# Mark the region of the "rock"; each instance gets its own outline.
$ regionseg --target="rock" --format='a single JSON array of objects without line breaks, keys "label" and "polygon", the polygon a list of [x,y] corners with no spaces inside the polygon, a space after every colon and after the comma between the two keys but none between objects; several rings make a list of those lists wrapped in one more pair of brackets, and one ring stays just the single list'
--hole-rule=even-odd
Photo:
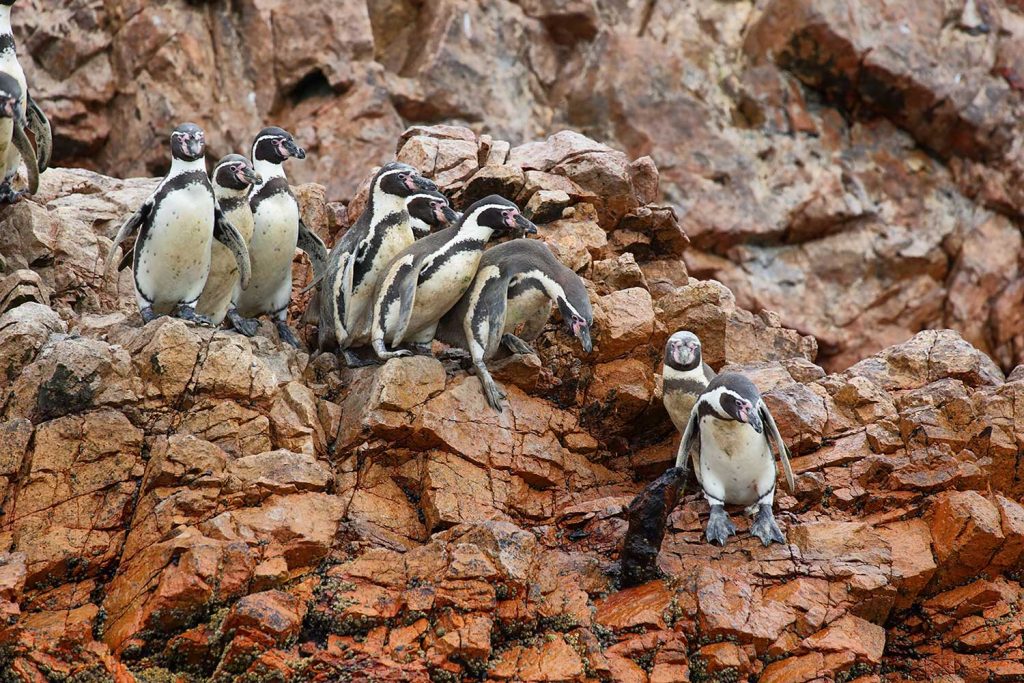
[{"label": "rock", "polygon": [[639,345],[648,341],[654,330],[654,316],[653,303],[649,293],[640,287],[614,292],[594,302],[595,318],[594,326],[595,354],[598,359],[607,360],[627,354]]},{"label": "rock", "polygon": [[954,586],[966,579],[984,573],[988,568],[995,554],[1003,545],[1005,538],[1003,534],[999,511],[993,503],[974,491],[944,492],[935,498],[930,523],[936,560],[938,568],[932,582],[937,588]]},{"label": "rock", "polygon": [[276,643],[282,643],[298,634],[304,611],[301,604],[294,596],[276,590],[247,595],[235,603],[224,619],[222,630],[228,640],[246,632],[270,636]]}]

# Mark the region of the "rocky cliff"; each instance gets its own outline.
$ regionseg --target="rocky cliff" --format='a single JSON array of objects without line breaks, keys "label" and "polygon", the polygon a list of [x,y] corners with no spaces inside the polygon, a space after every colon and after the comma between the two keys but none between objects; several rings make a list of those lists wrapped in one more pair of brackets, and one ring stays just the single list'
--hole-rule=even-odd
[{"label": "rocky cliff", "polygon": [[[749,313],[721,283],[686,277],[687,239],[673,212],[657,203],[658,168],[572,132],[516,147],[457,127],[412,128],[399,141],[398,158],[416,163],[461,203],[496,190],[516,199],[541,223],[540,238],[588,279],[595,307],[595,350],[586,356],[554,322],[537,343],[538,355],[514,357],[495,367],[510,396],[505,413],[488,408],[475,377],[428,357],[396,359],[378,368],[343,370],[330,353],[314,358],[279,344],[270,325],[254,340],[166,318],[142,326],[132,301],[130,275],[101,272],[117,223],[152,189],[154,180],[116,180],[83,170],[49,170],[39,195],[0,213],[0,388],[0,613],[0,679],[7,681],[648,681],[1015,681],[1024,676],[1021,570],[1024,566],[1024,515],[1020,452],[1024,437],[1024,374],[1009,375],[954,331],[925,331],[835,374],[815,366],[816,341],[784,327],[774,312]],[[756,380],[794,453],[799,488],[776,502],[788,544],[766,548],[743,534],[722,549],[702,543],[703,500],[689,489],[671,516],[658,564],[667,577],[622,590],[618,562],[629,500],[670,464],[677,438],[660,404],[658,369],[665,337],[680,327],[698,332],[712,366],[741,366]],[[322,186],[298,186],[308,224],[330,241],[363,199],[358,191],[348,207],[326,202]]]},{"label": "rocky cliff", "polygon": [[[119,178],[163,173],[166,135],[181,120],[193,119],[207,128],[212,157],[247,149],[253,134],[270,121],[287,127],[311,154],[306,163],[289,169],[297,180],[323,182],[331,200],[349,200],[369,166],[390,159],[396,137],[410,124],[459,123],[516,145],[572,127],[626,151],[632,159],[650,155],[662,172],[661,190],[695,244],[685,257],[692,274],[724,281],[744,309],[777,311],[783,324],[819,339],[821,365],[836,372],[925,328],[954,328],[1008,372],[1024,359],[1024,266],[1021,262],[1021,90],[1024,85],[1024,9],[1018,0],[499,0],[343,0],[174,0],[121,2],[21,0],[15,10],[16,30],[36,97],[54,120],[58,163],[82,165]],[[469,168],[445,169],[464,179]]]}]

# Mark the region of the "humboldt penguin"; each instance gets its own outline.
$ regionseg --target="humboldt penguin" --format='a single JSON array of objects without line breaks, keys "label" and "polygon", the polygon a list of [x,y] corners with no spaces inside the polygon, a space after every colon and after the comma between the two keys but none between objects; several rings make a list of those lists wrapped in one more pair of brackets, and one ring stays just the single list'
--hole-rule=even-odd
[{"label": "humboldt penguin", "polygon": [[[236,154],[232,154],[222,158],[215,167],[212,174],[212,183],[217,202],[226,219],[236,228],[248,245],[253,237],[254,221],[248,200],[248,193],[251,187],[262,181],[246,157]],[[205,286],[196,306],[196,312],[210,319],[213,324],[220,325],[226,316],[239,284],[239,272],[234,256],[224,245],[214,243],[212,247],[210,271]]]},{"label": "humboldt penguin", "polygon": [[768,546],[773,542],[784,543],[785,539],[774,518],[772,510],[777,472],[770,442],[775,444],[790,492],[795,488],[788,452],[772,416],[755,385],[741,373],[727,372],[714,378],[697,400],[688,420],[675,466],[684,468],[686,458],[694,445],[699,445],[693,455],[693,466],[711,510],[706,532],[708,541],[722,545],[736,530],[724,508],[726,504],[747,506],[747,512],[755,517],[749,532]]},{"label": "humboldt penguin", "polygon": [[413,167],[393,161],[379,169],[371,183],[368,202],[364,211],[331,252],[329,264],[319,290],[319,347],[321,351],[338,349],[342,352],[348,365],[354,367],[375,362],[360,359],[349,348],[368,343],[372,300],[381,273],[397,254],[414,242],[410,216],[406,206],[406,198],[421,192],[438,190],[433,182],[421,176]]},{"label": "humboldt penguin", "polygon": [[[4,114],[0,124],[0,161],[4,165],[3,180],[0,184],[0,201],[10,203],[18,200],[22,193],[14,191],[11,185],[21,160],[25,161],[29,180],[28,193],[33,194],[38,190],[38,176],[48,167],[52,148],[52,136],[49,121],[30,95],[24,72],[18,60],[11,22],[11,12],[16,0],[0,0],[0,74],[5,74],[17,83],[17,90],[8,82],[0,83],[0,92],[17,98],[18,106],[10,109],[18,114]],[[36,141],[37,150],[32,150],[24,131],[26,126],[32,131]]]},{"label": "humboldt penguin", "polygon": [[429,235],[436,228],[443,228],[458,221],[462,215],[452,209],[446,196],[439,192],[434,191],[414,194],[406,198],[406,207],[410,217],[412,231],[415,239],[420,239]]},{"label": "humboldt penguin", "polygon": [[457,225],[439,231],[417,241],[399,253],[384,271],[376,295],[373,310],[371,337],[373,349],[381,360],[411,354],[406,350],[387,351],[386,345],[396,346],[407,340],[421,351],[428,349],[440,318],[458,302],[473,280],[486,243],[494,236],[536,234],[536,226],[524,217],[514,203],[497,195],[491,195],[476,202],[468,208]]},{"label": "humboldt penguin", "polygon": [[248,284],[250,272],[249,256],[244,238],[226,219],[217,205],[205,165],[205,134],[196,124],[186,123],[177,127],[170,136],[172,159],[170,171],[150,197],[121,227],[108,254],[107,270],[114,259],[114,248],[137,229],[139,233],[133,249],[133,276],[137,301],[144,321],[148,322],[159,315],[172,314],[187,320],[208,324],[209,320],[195,312],[196,303],[204,288],[210,268],[212,243],[214,239],[225,245],[234,256],[243,288]]},{"label": "humboldt penguin", "polygon": [[305,159],[305,151],[297,145],[291,134],[278,127],[269,127],[260,131],[252,144],[253,167],[262,180],[250,190],[249,203],[254,222],[254,230],[250,245],[252,264],[252,281],[249,287],[237,293],[227,317],[236,329],[247,336],[254,336],[258,328],[255,317],[266,314],[272,317],[282,341],[297,348],[300,343],[286,322],[292,287],[292,263],[296,246],[306,252],[318,278],[322,276],[329,255],[322,240],[309,230],[301,219],[299,204],[288,184],[283,165],[290,158]]},{"label": "humboldt penguin", "polygon": [[[501,412],[505,392],[493,381],[485,362],[494,357],[502,345],[517,353],[532,352],[529,346],[514,333],[525,327],[532,331],[542,329],[550,314],[550,302],[556,302],[564,324],[579,341],[584,351],[588,353],[592,350],[591,331],[593,316],[589,295],[580,276],[558,261],[545,244],[535,240],[516,239],[494,247],[483,253],[474,282],[439,324],[435,337],[450,346],[468,350],[488,402],[496,411]],[[513,299],[509,299],[509,291],[521,292]],[[510,311],[510,300],[516,309]]]},{"label": "humboldt penguin", "polygon": [[668,339],[665,349],[662,375],[663,383],[663,403],[673,423],[681,435],[685,430],[694,404],[716,374],[703,360],[701,342],[694,333],[687,331],[677,331]]}]

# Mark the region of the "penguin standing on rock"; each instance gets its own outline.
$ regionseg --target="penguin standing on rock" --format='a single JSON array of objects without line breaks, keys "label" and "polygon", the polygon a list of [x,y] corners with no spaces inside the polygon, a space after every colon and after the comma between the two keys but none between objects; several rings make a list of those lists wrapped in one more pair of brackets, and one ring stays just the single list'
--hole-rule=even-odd
[{"label": "penguin standing on rock", "polygon": [[436,335],[439,340],[453,347],[468,350],[488,402],[496,411],[501,412],[505,392],[493,381],[485,362],[494,357],[502,345],[515,353],[531,353],[533,349],[515,332],[522,332],[531,340],[542,330],[550,315],[552,300],[558,306],[564,324],[579,341],[584,351],[588,353],[592,350],[591,331],[593,314],[588,293],[581,278],[557,260],[546,245],[536,240],[516,239],[484,251],[473,283],[454,307],[440,322]]},{"label": "penguin standing on rock", "polygon": [[[252,238],[254,230],[254,220],[248,201],[249,188],[262,181],[246,158],[236,153],[221,158],[212,172],[212,182],[217,203],[227,219],[238,231],[248,245]],[[196,307],[198,313],[210,319],[214,325],[221,325],[239,286],[239,271],[233,255],[225,246],[215,243],[212,247],[210,273]]]},{"label": "penguin standing on rock", "polygon": [[694,333],[687,331],[678,331],[668,339],[665,350],[662,376],[663,380],[663,403],[673,423],[681,434],[685,431],[694,404],[716,374],[702,359],[702,348],[700,340]]},{"label": "penguin standing on rock", "polygon": [[227,316],[235,329],[248,336],[256,335],[257,323],[253,318],[264,314],[272,316],[282,341],[296,347],[300,344],[286,322],[292,287],[292,263],[296,246],[308,254],[317,277],[321,277],[328,259],[328,253],[323,241],[308,229],[301,219],[299,205],[288,184],[283,165],[289,158],[305,159],[305,151],[297,145],[291,134],[278,127],[267,127],[257,135],[252,147],[253,167],[262,180],[253,186],[248,199],[254,222],[254,230],[250,246],[253,274],[251,286],[238,293]]},{"label": "penguin standing on rock", "polygon": [[371,183],[368,203],[364,211],[331,252],[329,264],[319,290],[319,347],[321,351],[337,349],[342,351],[349,368],[375,363],[361,359],[349,349],[369,342],[371,308],[378,281],[386,266],[404,249],[414,242],[412,223],[406,204],[407,198],[418,193],[438,190],[433,182],[423,177],[412,167],[395,161],[382,167],[375,175]]},{"label": "penguin standing on rock", "polygon": [[462,215],[452,209],[446,196],[438,191],[417,193],[406,198],[406,206],[410,216],[411,226],[415,239],[420,239],[431,234],[434,228],[443,228],[458,221]]},{"label": "penguin standing on rock", "polygon": [[[48,167],[52,148],[52,137],[49,121],[30,96],[24,72],[18,60],[11,22],[11,12],[16,0],[0,0],[0,74],[8,78],[0,78],[0,93],[5,99],[14,98],[18,106],[8,107],[0,114],[0,161],[3,165],[3,178],[0,184],[0,202],[12,203],[18,200],[22,193],[12,190],[11,183],[17,172],[20,161],[24,160],[28,173],[29,184],[28,193],[35,194],[38,188],[38,176]],[[38,150],[33,150],[25,134],[26,126],[33,132]]]},{"label": "penguin standing on rock", "polygon": [[784,543],[785,539],[774,518],[772,509],[776,484],[776,467],[769,440],[775,442],[789,489],[793,491],[795,487],[787,450],[773,418],[755,385],[743,374],[728,372],[714,378],[697,401],[690,415],[676,462],[676,467],[684,467],[686,458],[699,433],[699,446],[693,458],[694,469],[712,511],[705,531],[708,541],[722,545],[736,530],[724,509],[726,504],[747,506],[747,512],[755,517],[749,532],[760,539],[766,547],[773,542]]},{"label": "penguin standing on rock", "polygon": [[497,195],[491,195],[476,202],[467,209],[459,223],[417,241],[398,254],[381,277],[373,310],[371,339],[374,350],[382,360],[411,354],[408,350],[387,351],[386,344],[396,346],[407,340],[421,351],[428,351],[440,318],[456,304],[473,280],[486,243],[495,235],[536,233],[536,227],[522,215],[515,204]]},{"label": "penguin standing on rock", "polygon": [[239,271],[241,287],[247,286],[250,273],[249,255],[244,238],[226,219],[217,205],[205,165],[205,137],[201,128],[190,122],[177,127],[171,135],[172,164],[168,174],[149,198],[121,227],[108,254],[107,269],[113,261],[115,247],[138,228],[139,234],[133,249],[134,281],[137,301],[144,321],[148,322],[159,315],[172,314],[187,320],[208,324],[208,319],[196,313],[195,306],[204,288],[210,269],[212,240],[217,240],[226,246],[234,256]]}]

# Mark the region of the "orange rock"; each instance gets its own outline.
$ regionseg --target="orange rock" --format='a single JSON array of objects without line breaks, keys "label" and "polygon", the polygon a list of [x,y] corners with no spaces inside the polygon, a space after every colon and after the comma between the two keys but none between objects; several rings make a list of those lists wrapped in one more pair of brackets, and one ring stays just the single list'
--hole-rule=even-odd
[{"label": "orange rock", "polygon": [[830,624],[824,629],[805,639],[802,644],[807,649],[822,652],[842,652],[852,654],[860,661],[875,664],[881,662],[886,640],[885,628],[851,615],[846,615]]},{"label": "orange rock", "polygon": [[995,554],[1003,544],[1005,538],[1001,526],[1000,514],[995,505],[975,491],[942,492],[934,499],[930,523],[938,569],[933,582],[938,588],[956,585],[987,570]]},{"label": "orange rock", "polygon": [[598,603],[594,619],[599,623],[614,630],[623,630],[639,626],[650,628],[666,628],[662,614],[668,607],[673,597],[662,581],[657,580],[612,594]]},{"label": "orange rock", "polygon": [[599,360],[609,360],[627,354],[639,345],[649,340],[654,328],[654,314],[651,296],[645,289],[637,287],[614,292],[594,302],[595,328],[595,352]]},{"label": "orange rock", "polygon": [[928,526],[923,520],[910,520],[879,527],[878,531],[891,548],[894,583],[898,589],[895,605],[895,609],[905,609],[914,604],[919,594],[935,573],[936,566],[931,549],[931,534]]},{"label": "orange rock", "polygon": [[277,644],[281,644],[298,633],[305,611],[304,606],[294,596],[276,590],[248,595],[240,599],[230,610],[224,620],[222,628],[226,638],[230,639],[237,633],[257,632],[271,636]]},{"label": "orange rock", "polygon": [[750,661],[743,649],[732,643],[717,643],[702,647],[697,654],[704,660],[706,673],[712,674],[731,669],[741,674],[749,672],[750,668]]},{"label": "orange rock", "polygon": [[764,683],[803,683],[816,680],[823,675],[825,662],[824,657],[819,653],[815,652],[806,655],[791,657],[768,664],[758,680]]},{"label": "orange rock", "polygon": [[533,647],[514,646],[505,651],[490,667],[488,674],[494,680],[516,680],[524,683],[535,682],[582,681],[584,674],[584,666],[579,656],[560,634],[550,634],[541,638],[541,642]]}]

